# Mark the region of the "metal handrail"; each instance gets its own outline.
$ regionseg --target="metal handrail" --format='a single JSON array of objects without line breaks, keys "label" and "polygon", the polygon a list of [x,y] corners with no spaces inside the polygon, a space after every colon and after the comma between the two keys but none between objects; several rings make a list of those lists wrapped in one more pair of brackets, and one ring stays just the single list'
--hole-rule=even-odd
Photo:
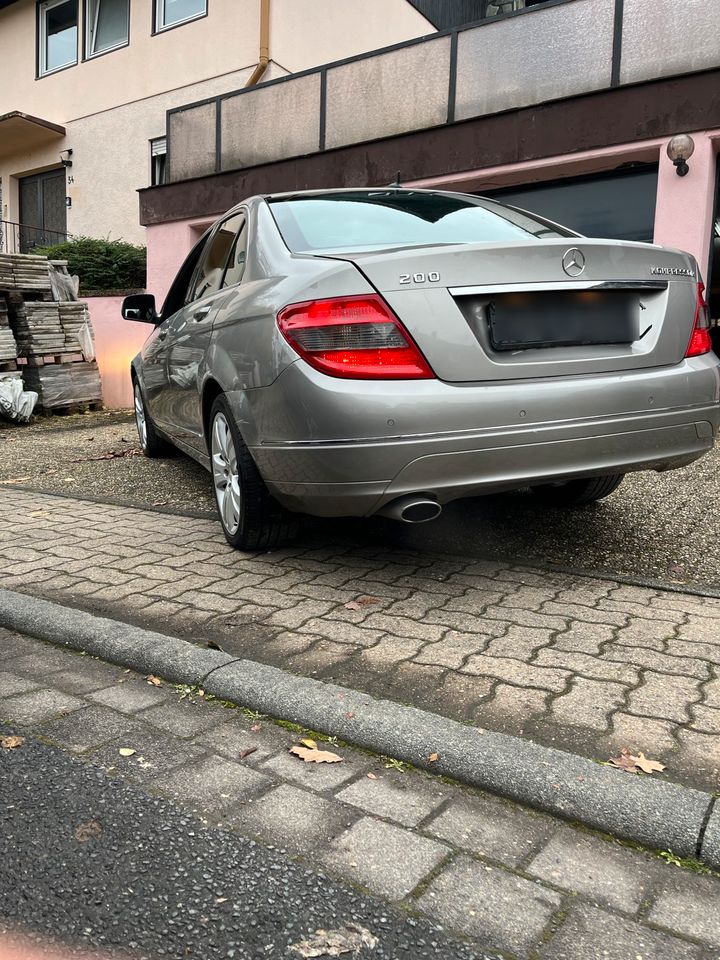
[{"label": "metal handrail", "polygon": [[72,239],[71,235],[66,232],[51,230],[11,221],[0,220],[0,253],[30,253],[34,248],[53,245]]}]

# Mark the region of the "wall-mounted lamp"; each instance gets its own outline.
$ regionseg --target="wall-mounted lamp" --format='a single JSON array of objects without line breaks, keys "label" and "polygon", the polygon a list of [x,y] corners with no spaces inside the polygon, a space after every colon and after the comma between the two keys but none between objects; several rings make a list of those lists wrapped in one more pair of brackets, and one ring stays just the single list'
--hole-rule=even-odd
[{"label": "wall-mounted lamp", "polygon": [[73,164],[71,159],[69,159],[73,153],[73,149],[68,149],[60,152],[60,159],[63,167],[67,168],[72,167]]},{"label": "wall-mounted lamp", "polygon": [[674,136],[669,142],[667,148],[667,155],[675,166],[677,175],[683,177],[687,175],[689,171],[689,167],[687,162],[694,152],[695,146],[694,141],[690,135],[683,134]]}]

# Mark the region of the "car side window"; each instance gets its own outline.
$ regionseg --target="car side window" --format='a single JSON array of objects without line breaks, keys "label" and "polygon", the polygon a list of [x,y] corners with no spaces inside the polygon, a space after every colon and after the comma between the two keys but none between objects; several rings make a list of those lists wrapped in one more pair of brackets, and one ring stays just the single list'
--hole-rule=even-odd
[{"label": "car side window", "polygon": [[186,303],[191,303],[219,289],[221,285],[232,247],[237,233],[244,220],[244,214],[241,213],[229,218],[220,224],[209,240],[192,282],[189,287]]},{"label": "car side window", "polygon": [[239,284],[242,280],[245,271],[247,259],[247,223],[244,221],[234,241],[224,278],[222,284],[223,288]]}]

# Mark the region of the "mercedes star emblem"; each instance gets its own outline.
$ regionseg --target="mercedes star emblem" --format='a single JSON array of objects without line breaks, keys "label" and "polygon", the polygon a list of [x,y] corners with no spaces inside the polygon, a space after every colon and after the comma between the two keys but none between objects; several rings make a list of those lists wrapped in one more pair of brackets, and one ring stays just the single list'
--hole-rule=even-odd
[{"label": "mercedes star emblem", "polygon": [[578,248],[572,248],[565,253],[562,260],[562,265],[565,272],[568,276],[576,277],[582,274],[585,270],[586,260],[584,255]]}]

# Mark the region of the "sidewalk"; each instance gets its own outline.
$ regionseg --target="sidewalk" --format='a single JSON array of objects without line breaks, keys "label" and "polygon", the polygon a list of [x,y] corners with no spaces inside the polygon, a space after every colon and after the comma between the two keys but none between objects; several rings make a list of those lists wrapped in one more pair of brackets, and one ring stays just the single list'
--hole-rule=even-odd
[{"label": "sidewalk", "polygon": [[458,719],[605,760],[625,746],[667,763],[666,777],[716,792],[720,783],[720,600],[619,584],[615,581],[552,573],[506,564],[443,556],[401,554],[377,548],[348,552],[295,546],[260,555],[239,554],[226,547],[216,522],[27,492],[3,489],[0,585],[188,638],[213,639],[229,652],[417,706]]},{"label": "sidewalk", "polygon": [[[132,783],[151,796],[161,795],[195,811],[203,820],[250,837],[416,913],[427,916],[484,948],[515,958],[539,957],[545,960],[578,960],[601,956],[613,960],[709,960],[720,956],[719,877],[703,876],[485,794],[402,768],[399,764],[328,742],[318,745],[343,757],[341,764],[309,765],[287,751],[303,734],[256,715],[206,702],[196,691],[151,683],[131,672],[0,630],[3,664],[0,674],[0,715],[6,731],[39,738]],[[135,751],[122,757],[120,749]]]}]

